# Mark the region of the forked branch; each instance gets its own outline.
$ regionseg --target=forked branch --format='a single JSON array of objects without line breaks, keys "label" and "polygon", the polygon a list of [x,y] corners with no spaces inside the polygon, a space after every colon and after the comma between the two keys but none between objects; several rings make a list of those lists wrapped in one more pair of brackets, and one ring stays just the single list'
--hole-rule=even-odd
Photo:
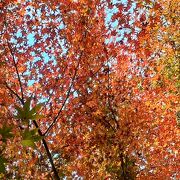
[{"label": "forked branch", "polygon": [[61,107],[58,112],[54,119],[53,120],[53,121],[49,126],[43,135],[46,136],[51,129],[57,121],[59,116],[60,116],[61,113],[70,95],[74,82],[75,79],[77,74],[80,62],[80,60],[82,56],[82,52],[81,52],[77,65],[75,69],[75,71],[71,81],[71,83],[67,91],[67,94],[64,101],[61,106]]},{"label": "forked branch", "polygon": [[[6,85],[7,89],[19,99],[22,105],[26,104],[25,103],[23,90],[22,85],[22,84],[20,76],[16,62],[14,56],[13,52],[9,43],[8,44],[8,45],[10,52],[12,56],[14,66],[16,70],[16,73],[18,77],[18,81],[20,86],[21,92],[21,97],[13,90],[11,88],[6,82]],[[56,180],[60,180],[60,178],[58,174],[58,171],[57,171],[53,161],[53,159],[51,155],[50,151],[47,144],[46,140],[43,137],[42,142],[43,144],[47,154],[49,160],[52,167],[52,169],[54,173],[54,177]],[[35,126],[38,130],[39,135],[42,136],[43,136],[43,135],[40,129],[39,130],[39,126],[35,120],[33,120],[33,122]]]}]

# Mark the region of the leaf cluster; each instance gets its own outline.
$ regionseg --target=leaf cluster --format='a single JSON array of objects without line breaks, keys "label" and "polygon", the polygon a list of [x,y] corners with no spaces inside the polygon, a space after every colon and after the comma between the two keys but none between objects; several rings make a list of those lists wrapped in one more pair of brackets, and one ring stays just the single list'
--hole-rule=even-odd
[{"label": "leaf cluster", "polygon": [[22,144],[23,146],[27,147],[31,147],[35,148],[35,142],[37,142],[43,139],[43,137],[38,134],[38,130],[36,129],[30,130],[26,129],[22,134],[22,139],[23,137]]},{"label": "leaf cluster", "polygon": [[45,117],[42,115],[38,114],[38,112],[41,108],[43,105],[42,103],[38,104],[31,109],[30,106],[31,102],[31,98],[29,98],[25,103],[23,106],[24,107],[15,106],[15,108],[17,111],[18,112],[16,118],[21,119],[23,121],[27,122],[29,120],[35,120]]}]

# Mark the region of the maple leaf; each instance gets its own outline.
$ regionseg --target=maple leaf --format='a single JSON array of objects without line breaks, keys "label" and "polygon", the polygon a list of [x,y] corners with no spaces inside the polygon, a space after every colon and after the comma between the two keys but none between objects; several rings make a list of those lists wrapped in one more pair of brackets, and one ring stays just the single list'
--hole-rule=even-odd
[{"label": "maple leaf", "polygon": [[4,143],[5,142],[8,141],[6,140],[13,137],[12,131],[12,127],[9,127],[5,125],[1,128],[0,129],[0,135],[2,136],[1,139]]},{"label": "maple leaf", "polygon": [[44,117],[44,115],[37,114],[39,110],[40,110],[43,105],[42,103],[40,104],[35,105],[31,110],[30,107],[31,98],[29,98],[25,103],[23,107],[22,108],[18,106],[15,106],[16,109],[18,113],[16,117],[17,118],[19,118],[25,121],[27,121],[31,119],[32,120],[40,119]]},{"label": "maple leaf", "polygon": [[0,3],[1,10],[0,25],[0,54],[1,58],[0,67],[0,131],[1,141],[0,154],[1,172],[6,179],[50,179],[54,178],[58,180],[62,178],[71,179],[77,178],[90,179],[148,179],[179,178],[177,162],[178,162],[179,120],[179,63],[178,55],[179,33],[179,0],[171,0],[157,2],[137,0],[124,3],[108,0],[79,1],[77,0],[43,1],[7,0]]}]

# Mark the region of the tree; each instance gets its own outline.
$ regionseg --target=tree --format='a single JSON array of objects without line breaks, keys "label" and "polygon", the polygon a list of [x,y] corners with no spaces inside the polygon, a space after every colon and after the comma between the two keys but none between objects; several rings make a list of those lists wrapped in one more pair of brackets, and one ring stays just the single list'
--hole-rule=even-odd
[{"label": "tree", "polygon": [[[0,149],[1,177],[8,179],[61,179],[65,177],[69,179],[80,177],[87,179],[147,179],[178,178],[178,136],[179,130],[176,115],[178,111],[178,70],[178,17],[176,17],[178,4],[177,0],[164,2],[138,1],[116,2],[96,0],[92,1],[86,0],[47,1],[43,0],[35,1],[1,1],[1,23],[0,30],[1,34],[0,91],[1,145]],[[175,32],[172,37],[169,32]]]}]

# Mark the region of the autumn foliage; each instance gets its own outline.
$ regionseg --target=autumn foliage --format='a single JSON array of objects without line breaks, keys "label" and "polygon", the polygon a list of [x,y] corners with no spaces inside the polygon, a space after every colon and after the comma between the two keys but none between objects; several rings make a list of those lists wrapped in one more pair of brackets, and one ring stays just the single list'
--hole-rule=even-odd
[{"label": "autumn foliage", "polygon": [[93,180],[108,179],[129,180],[137,179],[144,180],[152,179],[167,180],[180,178],[179,169],[179,129],[180,123],[179,94],[180,80],[179,63],[179,7],[178,0],[161,0],[157,1],[145,0],[124,1],[98,0],[36,0],[8,0],[0,2],[0,179],[82,179]]}]

